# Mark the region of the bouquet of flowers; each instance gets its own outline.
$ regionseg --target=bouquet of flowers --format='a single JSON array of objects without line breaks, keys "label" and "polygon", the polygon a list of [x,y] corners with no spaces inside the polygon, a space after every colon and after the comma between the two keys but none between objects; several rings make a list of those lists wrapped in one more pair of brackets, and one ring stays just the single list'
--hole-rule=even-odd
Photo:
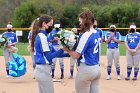
[{"label": "bouquet of flowers", "polygon": [[71,50],[73,49],[77,41],[77,36],[71,31],[65,30],[63,30],[59,32],[58,33],[53,35],[55,39],[56,38],[59,38],[59,42],[58,40],[59,45],[60,45],[67,48]]},{"label": "bouquet of flowers", "polygon": [[0,47],[3,46],[4,46],[4,45],[8,40],[9,39],[5,37],[0,35]]}]

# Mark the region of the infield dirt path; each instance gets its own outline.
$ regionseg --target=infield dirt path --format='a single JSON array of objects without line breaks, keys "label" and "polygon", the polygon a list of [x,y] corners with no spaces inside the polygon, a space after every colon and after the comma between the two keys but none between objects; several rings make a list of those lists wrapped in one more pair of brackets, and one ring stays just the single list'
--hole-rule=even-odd
[{"label": "infield dirt path", "polygon": [[[137,81],[131,81],[133,80],[127,81],[124,80],[124,79],[126,75],[126,58],[125,56],[121,56],[120,58],[121,68],[121,78],[123,79],[118,81],[116,78],[116,71],[113,64],[112,76],[112,80],[107,81],[106,78],[106,62],[107,64],[106,56],[102,56],[101,59],[101,70],[102,70],[100,82],[100,93],[140,93],[140,79],[139,77]],[[0,58],[0,93],[38,93],[38,89],[36,80],[33,79],[33,75],[32,62],[30,57],[29,56],[25,56],[25,57],[27,61],[27,71],[26,75],[22,76],[23,77],[13,79],[12,77],[11,77],[7,79],[5,76],[6,76],[5,67],[4,57],[2,55]],[[54,82],[54,85],[55,93],[76,93],[75,91],[74,84],[75,76],[74,74],[74,79],[68,79],[69,75],[69,59],[67,58],[65,58],[65,78],[60,82]],[[57,62],[56,72],[55,70],[56,79],[60,77],[60,72],[59,65]],[[75,75],[76,73],[76,67],[75,69]],[[133,76],[133,71],[132,74],[131,76]]]}]

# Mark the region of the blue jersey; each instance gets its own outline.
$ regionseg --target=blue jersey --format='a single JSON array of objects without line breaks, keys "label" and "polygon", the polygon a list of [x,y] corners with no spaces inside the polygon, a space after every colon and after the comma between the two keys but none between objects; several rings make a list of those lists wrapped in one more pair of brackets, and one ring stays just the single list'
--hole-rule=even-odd
[{"label": "blue jersey", "polygon": [[48,60],[46,58],[44,54],[44,52],[46,52],[50,51],[49,44],[47,36],[47,32],[42,30],[41,29],[35,39],[34,46],[34,59],[36,64],[50,64]]},{"label": "blue jersey", "polygon": [[30,31],[28,35],[28,39],[31,40],[32,36],[32,31]]},{"label": "blue jersey", "polygon": [[[51,31],[49,35],[49,41],[54,39],[54,36],[53,35],[58,33],[60,30],[59,31],[55,29]],[[52,45],[59,45],[58,42],[59,41],[54,41],[53,40]]]},{"label": "blue jersey", "polygon": [[[113,40],[110,40],[110,41],[107,45],[108,48],[116,48],[120,45],[118,43]],[[114,38],[121,40],[121,36],[119,32],[115,32],[113,39]],[[111,32],[110,31],[106,33],[108,34],[105,35],[105,42],[110,36]]]},{"label": "blue jersey", "polygon": [[126,35],[126,37],[125,41],[129,42],[127,43],[130,49],[135,49],[137,46],[140,40],[140,34],[138,33],[130,33]]},{"label": "blue jersey", "polygon": [[98,32],[101,39],[102,41],[103,36],[103,32],[100,28],[96,28],[97,32]]},{"label": "blue jersey", "polygon": [[81,54],[81,56],[78,60],[78,62],[82,62],[88,65],[94,65],[98,64],[99,60],[99,47],[100,39],[99,35],[95,29],[95,32],[92,31],[86,32],[80,36],[78,37],[80,38],[78,42],[78,47],[77,45],[76,51]]},{"label": "blue jersey", "polygon": [[18,39],[15,33],[13,32],[7,32],[9,31],[5,32],[1,35],[7,37],[8,39],[8,44],[14,43],[19,41],[18,40]]}]

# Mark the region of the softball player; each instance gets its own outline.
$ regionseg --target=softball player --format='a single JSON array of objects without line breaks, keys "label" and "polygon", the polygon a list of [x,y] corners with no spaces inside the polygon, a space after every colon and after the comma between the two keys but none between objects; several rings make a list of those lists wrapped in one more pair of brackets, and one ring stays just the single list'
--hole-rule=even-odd
[{"label": "softball player", "polygon": [[137,76],[139,71],[139,67],[140,55],[140,48],[139,50],[140,44],[140,34],[136,32],[136,26],[135,25],[131,25],[130,28],[129,32],[126,37],[125,41],[125,45],[127,50],[126,52],[127,64],[127,78],[126,76],[125,80],[130,80],[130,76],[132,68],[133,64],[134,66],[134,78],[131,80],[137,80]]},{"label": "softball player", "polygon": [[9,47],[10,49],[13,45],[14,47],[18,41],[18,39],[15,33],[13,32],[12,31],[12,26],[13,25],[9,24],[7,26],[7,32],[5,32],[1,35],[7,37],[8,38],[8,42],[7,43],[3,49],[4,59],[5,57],[5,62],[6,64],[5,63],[6,67],[7,76],[5,77],[9,78],[9,69],[8,62],[13,60],[12,53],[15,53],[11,51],[9,51]]},{"label": "softball player", "polygon": [[[56,51],[60,49],[61,48],[62,48],[58,43],[58,38],[55,38],[53,35],[58,33],[60,30],[60,21],[56,21],[54,24],[54,27],[55,29],[51,31],[50,36],[49,34],[49,39],[53,46]],[[64,65],[63,58],[58,58],[61,70],[61,75],[60,79],[63,79],[64,77]],[[55,67],[56,63],[56,59],[57,58],[53,59],[52,70],[52,78],[54,78]]]},{"label": "softball player", "polygon": [[100,39],[99,35],[93,26],[94,22],[94,18],[92,12],[88,10],[86,10],[79,15],[79,19],[81,27],[81,31],[83,34],[79,36],[78,47],[77,45],[76,51],[68,51],[69,54],[74,58],[78,59],[79,64],[78,71],[76,77],[75,83],[76,93],[99,93],[99,80],[101,72],[100,73],[99,60],[99,47]]},{"label": "softball player", "polygon": [[109,80],[111,79],[111,74],[110,76],[111,72],[112,65],[113,59],[115,64],[117,75],[117,79],[120,80],[121,79],[120,76],[120,70],[119,57],[120,55],[119,50],[118,46],[119,48],[119,44],[121,40],[121,36],[119,32],[116,32],[116,26],[114,25],[110,25],[110,30],[105,36],[105,40],[107,44],[107,62],[108,60],[107,67],[107,73],[108,75],[106,79]]},{"label": "softball player", "polygon": [[[103,35],[103,31],[99,28],[97,28],[97,21],[95,19],[94,25],[100,37],[99,52],[99,58],[101,54],[101,43],[102,43],[104,39]],[[99,65],[100,63],[100,57],[99,59]]]},{"label": "softball player", "polygon": [[33,51],[32,53],[31,46],[31,41],[32,35],[32,31],[30,31],[28,35],[28,40],[29,44],[28,49],[30,53],[33,63],[33,69],[35,69],[35,65]]},{"label": "softball player", "polygon": [[38,81],[39,91],[39,93],[54,93],[53,82],[50,74],[51,70],[52,59],[56,57],[64,56],[63,53],[64,51],[61,49],[57,51],[57,52],[53,50],[54,49],[50,47],[52,46],[49,46],[48,34],[52,31],[52,27],[53,21],[52,17],[48,16],[49,15],[45,15],[35,20],[35,22],[33,26],[33,33],[32,37],[31,46],[32,51],[34,51],[34,59],[36,66],[34,71],[36,80]]},{"label": "softball player", "polygon": [[[72,79],[73,77],[74,69],[75,63],[78,61],[72,57],[70,57],[70,75],[69,79]],[[78,31],[77,33],[77,28],[72,28],[72,30],[71,31],[75,33],[77,36],[78,38],[78,33],[77,35]]]}]

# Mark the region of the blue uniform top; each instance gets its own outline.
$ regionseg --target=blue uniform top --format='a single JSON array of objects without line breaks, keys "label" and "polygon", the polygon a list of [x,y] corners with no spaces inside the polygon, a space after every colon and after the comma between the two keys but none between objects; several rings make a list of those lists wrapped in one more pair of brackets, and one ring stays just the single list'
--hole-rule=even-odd
[{"label": "blue uniform top", "polygon": [[96,28],[97,32],[98,32],[101,39],[102,41],[103,36],[103,32],[100,28]]},{"label": "blue uniform top", "polygon": [[[113,41],[114,40],[110,40],[110,41],[107,45],[108,48],[116,48],[120,45],[118,43]],[[115,38],[121,40],[121,36],[119,32],[115,32],[115,34],[113,38]],[[110,31],[106,33],[108,34],[105,35],[105,42],[110,36],[111,32]]]},{"label": "blue uniform top", "polygon": [[[54,39],[54,36],[53,35],[58,33],[60,30],[53,29],[50,33],[49,36],[49,41]],[[58,42],[59,41],[54,41],[53,40],[52,45],[59,45]]]},{"label": "blue uniform top", "polygon": [[9,31],[5,32],[1,35],[7,37],[8,39],[8,44],[14,43],[19,41],[18,40],[18,39],[15,33],[13,32],[7,32]]},{"label": "blue uniform top", "polygon": [[34,46],[34,59],[36,64],[52,64],[52,59],[56,57],[68,57],[70,56],[66,53],[62,53],[65,52],[61,49],[57,51],[55,51],[53,47],[49,44],[49,41],[47,35],[48,35],[46,31],[42,30],[39,30],[39,32],[35,39]]},{"label": "blue uniform top", "polygon": [[81,54],[81,56],[78,60],[78,62],[82,62],[88,65],[94,65],[98,64],[99,60],[99,45],[100,41],[99,37],[100,39],[99,35],[95,29],[95,32],[93,31],[86,32],[80,36],[79,35],[78,44],[76,50],[77,52]]},{"label": "blue uniform top", "polygon": [[137,33],[130,33],[126,35],[125,41],[129,42],[127,43],[130,49],[135,49],[137,46],[140,40],[140,34],[136,32]]},{"label": "blue uniform top", "polygon": [[30,31],[28,35],[28,39],[31,39],[32,37],[32,31]]}]

